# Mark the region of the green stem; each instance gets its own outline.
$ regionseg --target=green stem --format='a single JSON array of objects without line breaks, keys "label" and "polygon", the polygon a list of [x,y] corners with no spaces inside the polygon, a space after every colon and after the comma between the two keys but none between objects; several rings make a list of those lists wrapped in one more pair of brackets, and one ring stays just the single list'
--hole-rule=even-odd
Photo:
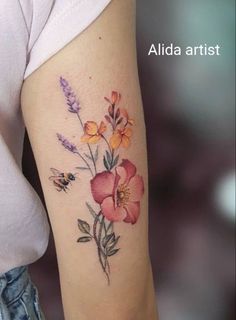
[{"label": "green stem", "polygon": [[[100,233],[100,229],[99,232],[99,236],[97,236],[97,225],[100,219],[99,219],[102,213],[101,214],[101,210],[97,215],[94,222],[93,231],[95,241],[97,245],[99,261],[106,276],[107,277],[108,285],[110,285],[110,278],[105,266],[102,260],[102,254],[107,260],[107,258],[101,247],[101,242],[100,244],[101,238],[99,241],[99,237],[101,237]],[[104,220],[103,221],[104,223]]]},{"label": "green stem", "polygon": [[101,220],[100,225],[98,237],[99,243],[101,244],[102,230],[104,226],[104,222],[105,218],[104,215]]},{"label": "green stem", "polygon": [[89,143],[87,143],[87,145],[89,149],[90,154],[92,159],[93,165],[94,165],[95,175],[97,174],[97,169],[96,164],[93,153],[91,147]]},{"label": "green stem", "polygon": [[[90,154],[94,167],[95,172],[95,176],[97,173],[97,169],[96,164],[93,153],[91,147],[89,143],[87,143],[87,144]],[[81,118],[79,114],[77,112],[77,116],[81,125],[81,126],[84,131],[84,126]]]},{"label": "green stem", "polygon": [[101,135],[102,139],[103,138],[107,145],[109,149],[111,156],[112,154],[112,152],[113,148],[112,150],[108,141],[104,135]]},{"label": "green stem", "polygon": [[76,154],[83,160],[87,167],[90,171],[91,175],[94,176],[93,172],[88,162],[80,153],[81,152],[76,151],[78,152],[73,152]]},{"label": "green stem", "polygon": [[[101,222],[100,220],[100,225],[98,237],[98,240],[100,244],[100,247],[102,247],[101,242],[102,236],[102,232],[103,228],[106,234],[106,231],[105,218],[103,215]],[[105,269],[108,268],[108,273],[110,273],[110,268],[107,256],[105,252],[103,251],[104,265]]]},{"label": "green stem", "polygon": [[111,148],[109,143],[104,135],[102,135],[102,137],[106,143],[109,149],[109,151],[111,156],[111,160],[110,171],[112,169],[113,165],[114,158],[115,150]]},{"label": "green stem", "polygon": [[114,156],[114,149],[112,149],[112,154],[111,155],[112,159],[111,163],[113,166]]}]

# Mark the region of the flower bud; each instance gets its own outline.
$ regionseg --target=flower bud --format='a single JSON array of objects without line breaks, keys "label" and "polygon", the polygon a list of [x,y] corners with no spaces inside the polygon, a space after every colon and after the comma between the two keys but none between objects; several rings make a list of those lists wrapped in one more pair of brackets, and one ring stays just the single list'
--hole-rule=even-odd
[{"label": "flower bud", "polygon": [[116,120],[119,118],[120,114],[120,109],[118,108],[116,112],[115,119]]},{"label": "flower bud", "polygon": [[114,118],[114,105],[110,105],[108,109],[109,115],[112,117],[110,118]]},{"label": "flower bud", "polygon": [[109,116],[107,115],[105,115],[105,118],[108,123],[111,123],[111,120]]}]

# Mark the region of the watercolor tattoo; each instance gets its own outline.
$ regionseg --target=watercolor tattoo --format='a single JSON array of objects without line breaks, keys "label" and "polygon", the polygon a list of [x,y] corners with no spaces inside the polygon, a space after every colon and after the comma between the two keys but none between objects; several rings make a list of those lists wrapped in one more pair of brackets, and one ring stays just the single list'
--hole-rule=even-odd
[{"label": "watercolor tattoo", "polygon": [[[54,168],[50,168],[53,175],[49,177],[57,191],[61,191],[68,192],[69,186],[76,182],[77,176],[80,171],[88,172],[90,176],[90,188],[92,197],[94,201],[93,204],[86,202],[87,209],[92,218],[92,223],[78,219],[78,228],[81,234],[77,241],[79,244],[93,241],[96,245],[99,262],[109,284],[111,271],[110,264],[110,258],[118,253],[120,249],[118,246],[120,238],[115,231],[115,223],[120,222],[129,223],[134,225],[138,220],[140,213],[140,202],[144,193],[144,185],[143,178],[137,174],[136,166],[129,159],[120,159],[119,149],[130,147],[133,132],[132,128],[135,124],[133,119],[129,117],[127,110],[119,106],[121,99],[121,94],[113,90],[110,98],[105,97],[108,108],[103,120],[99,123],[90,120],[84,123],[81,117],[82,110],[79,102],[71,87],[66,79],[60,77],[60,86],[64,94],[66,100],[68,112],[74,113],[82,130],[78,146],[72,143],[61,134],[57,133],[57,139],[65,149],[78,157],[78,166],[74,170],[79,171],[74,173],[64,173]],[[87,152],[84,152],[84,148],[87,148]],[[98,161],[101,157],[102,161]]]}]

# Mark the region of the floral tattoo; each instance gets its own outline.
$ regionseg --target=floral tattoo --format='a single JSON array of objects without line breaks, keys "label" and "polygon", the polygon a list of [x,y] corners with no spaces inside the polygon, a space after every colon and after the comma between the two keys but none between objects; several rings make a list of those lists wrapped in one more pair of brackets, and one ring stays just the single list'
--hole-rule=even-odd
[{"label": "floral tattoo", "polygon": [[[137,174],[136,166],[129,159],[120,159],[119,149],[130,147],[134,124],[134,120],[130,118],[127,110],[119,106],[121,99],[121,94],[113,90],[110,98],[105,97],[105,100],[108,105],[108,109],[103,120],[99,123],[92,121],[83,122],[81,116],[82,110],[79,101],[72,89],[67,80],[61,77],[60,80],[60,86],[64,94],[69,112],[74,114],[78,119],[79,125],[83,131],[79,146],[72,143],[60,133],[57,134],[57,139],[65,149],[78,157],[79,166],[75,168],[78,172],[72,173],[65,173],[51,167],[52,176],[49,177],[57,191],[61,191],[68,192],[70,184],[74,183],[80,170],[89,172],[91,177],[90,182],[90,190],[95,204],[86,203],[87,208],[93,219],[91,224],[84,220],[78,219],[78,227],[81,234],[77,241],[79,243],[86,243],[92,241],[95,243],[100,264],[109,284],[111,271],[110,264],[110,258],[118,253],[120,249],[118,246],[120,236],[115,233],[115,222],[122,222],[135,224],[139,218],[140,212],[140,202],[144,193],[144,185],[143,178]],[[98,168],[98,161],[101,155],[102,157],[104,168]],[[80,146],[83,145],[88,149],[87,153],[82,152]],[[102,144],[104,150],[100,156],[99,148]]]}]

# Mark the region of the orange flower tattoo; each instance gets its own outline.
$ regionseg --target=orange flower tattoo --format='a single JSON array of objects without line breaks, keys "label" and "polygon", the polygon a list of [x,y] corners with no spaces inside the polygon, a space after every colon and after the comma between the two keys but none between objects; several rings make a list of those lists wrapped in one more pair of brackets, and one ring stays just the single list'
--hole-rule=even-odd
[{"label": "orange flower tattoo", "polygon": [[93,144],[98,142],[101,138],[103,134],[106,130],[106,126],[104,122],[103,121],[99,124],[101,125],[99,127],[96,122],[92,121],[87,121],[84,126],[84,134],[81,138],[81,142],[91,143]]},{"label": "orange flower tattoo", "polygon": [[128,113],[126,109],[125,108],[121,108],[120,110],[121,114],[126,120],[126,124],[128,124],[132,126],[134,125],[134,120],[130,118]]},{"label": "orange flower tattoo", "polygon": [[105,100],[111,104],[112,105],[116,105],[120,102],[121,98],[121,94],[115,91],[112,91],[111,99],[110,99],[106,97],[105,96]]},{"label": "orange flower tattoo", "polygon": [[130,145],[130,139],[132,135],[132,130],[129,128],[126,127],[122,129],[117,129],[114,133],[110,139],[110,145],[112,149],[117,149],[120,147],[128,148]]}]

